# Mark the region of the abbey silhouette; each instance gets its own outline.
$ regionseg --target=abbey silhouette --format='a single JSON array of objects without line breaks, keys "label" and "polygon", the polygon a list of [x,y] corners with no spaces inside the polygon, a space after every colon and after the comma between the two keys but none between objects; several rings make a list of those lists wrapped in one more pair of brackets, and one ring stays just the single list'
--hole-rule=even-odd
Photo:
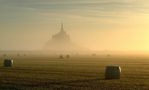
[{"label": "abbey silhouette", "polygon": [[71,41],[70,37],[64,29],[64,27],[63,23],[61,23],[61,27],[59,32],[52,36],[52,37],[46,44],[44,48],[44,49],[52,52],[67,53],[74,52],[78,52],[86,50],[86,49],[77,45]]},{"label": "abbey silhouette", "polygon": [[70,39],[69,35],[65,32],[67,31],[64,31],[63,23],[61,24],[61,28],[60,32],[59,32],[51,37],[53,38],[52,39],[53,43],[59,43],[63,44],[66,43],[70,43],[71,42]]}]

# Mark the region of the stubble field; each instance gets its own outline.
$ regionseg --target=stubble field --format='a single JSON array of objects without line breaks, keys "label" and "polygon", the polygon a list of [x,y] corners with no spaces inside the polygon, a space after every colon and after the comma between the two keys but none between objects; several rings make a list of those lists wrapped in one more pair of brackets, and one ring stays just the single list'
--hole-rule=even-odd
[{"label": "stubble field", "polygon": [[[0,57],[0,90],[149,90],[149,58],[147,57],[140,57],[118,56],[113,56],[109,57],[103,56],[90,56],[72,57],[68,59],[59,59],[58,57],[46,56],[15,56],[14,58],[13,56],[14,62],[14,66],[11,68],[7,68],[3,67],[3,63],[4,57]],[[120,80],[105,80],[104,78],[105,66],[107,66],[108,65],[120,65],[122,69],[122,73],[121,78]]]}]

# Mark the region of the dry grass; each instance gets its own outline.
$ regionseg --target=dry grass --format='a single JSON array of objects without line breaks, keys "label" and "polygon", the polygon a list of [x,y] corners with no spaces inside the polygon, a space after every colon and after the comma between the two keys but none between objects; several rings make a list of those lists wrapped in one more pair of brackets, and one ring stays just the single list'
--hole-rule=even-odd
[{"label": "dry grass", "polygon": [[[143,58],[121,57],[73,57],[69,59],[60,59],[52,57],[44,56],[22,56],[18,57],[14,57],[14,64],[13,68],[6,68],[2,67],[3,59],[1,56],[0,67],[0,90],[11,90],[9,89],[16,90],[149,90],[149,58],[141,57]],[[122,76],[120,80],[104,80],[104,74],[105,66],[107,66],[108,65],[120,65],[122,69]]]}]

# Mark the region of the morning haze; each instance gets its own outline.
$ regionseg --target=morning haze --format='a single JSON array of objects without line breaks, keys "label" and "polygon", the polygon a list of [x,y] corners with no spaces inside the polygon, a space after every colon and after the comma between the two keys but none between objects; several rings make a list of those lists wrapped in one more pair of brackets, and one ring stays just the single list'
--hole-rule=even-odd
[{"label": "morning haze", "polygon": [[0,90],[149,90],[149,24],[149,0],[0,0]]},{"label": "morning haze", "polygon": [[0,24],[0,39],[1,45],[0,49],[3,50],[27,50],[25,49],[32,50],[37,50],[41,49],[46,41],[55,33],[59,31],[61,21],[63,21],[66,30],[70,35],[73,41],[79,44],[92,50],[103,50],[107,49],[114,50],[125,50],[129,51],[133,50],[137,51],[138,50],[145,51],[149,50],[149,44],[148,40],[149,28],[148,24],[149,22],[149,18],[148,14],[149,4],[148,6],[149,1],[145,0],[125,0],[121,1],[117,0],[88,0],[74,0],[76,1],[70,0],[35,0],[0,0],[0,12],[1,10],[0,19],[1,19]]}]

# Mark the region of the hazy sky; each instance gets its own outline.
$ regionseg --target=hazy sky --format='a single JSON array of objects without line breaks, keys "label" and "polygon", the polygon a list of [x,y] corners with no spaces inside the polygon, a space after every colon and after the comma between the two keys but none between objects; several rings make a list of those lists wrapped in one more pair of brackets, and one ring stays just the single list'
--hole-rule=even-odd
[{"label": "hazy sky", "polygon": [[60,30],[60,23],[63,21],[66,31],[70,34],[73,41],[83,46],[96,50],[149,50],[149,0],[0,0],[0,50],[15,50],[37,49],[41,49],[44,45],[51,37],[52,34],[54,34]]}]

